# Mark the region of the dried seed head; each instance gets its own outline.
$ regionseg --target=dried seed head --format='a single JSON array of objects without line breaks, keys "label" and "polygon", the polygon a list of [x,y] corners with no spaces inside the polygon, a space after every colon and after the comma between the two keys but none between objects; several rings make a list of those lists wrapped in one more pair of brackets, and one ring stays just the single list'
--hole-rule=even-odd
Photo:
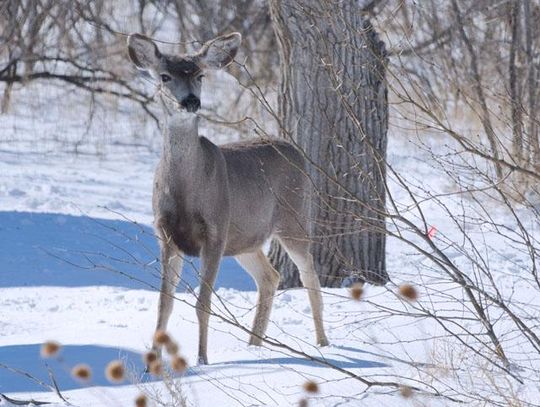
[{"label": "dried seed head", "polygon": [[400,393],[400,395],[405,398],[409,398],[412,397],[413,393],[412,389],[409,386],[403,385],[399,387]]},{"label": "dried seed head", "polygon": [[167,332],[166,332],[162,330],[159,330],[155,332],[154,337],[154,343],[160,345],[164,345],[170,342],[172,340],[171,339]]},{"label": "dried seed head", "polygon": [[158,359],[158,356],[156,352],[154,351],[149,351],[143,355],[143,360],[146,365],[149,366],[150,364]]},{"label": "dried seed head", "polygon": [[303,398],[299,400],[298,407],[308,407],[308,400],[304,398]]},{"label": "dried seed head", "polygon": [[416,301],[418,297],[418,293],[415,287],[409,284],[402,284],[399,288],[399,292],[401,296],[411,301]]},{"label": "dried seed head", "polygon": [[319,389],[318,384],[315,382],[310,380],[310,381],[305,382],[303,386],[304,390],[309,393],[318,393]]},{"label": "dried seed head", "polygon": [[177,343],[171,340],[171,341],[165,344],[165,346],[166,350],[169,355],[175,355],[178,353],[179,349],[179,347]]},{"label": "dried seed head", "polygon": [[161,362],[157,360],[149,364],[149,370],[153,375],[158,376],[162,375],[163,371],[163,366]]},{"label": "dried seed head", "polygon": [[188,365],[186,360],[184,357],[175,355],[172,359],[171,362],[171,366],[174,371],[179,372],[183,372],[187,369]]},{"label": "dried seed head", "polygon": [[111,382],[120,382],[124,380],[125,374],[125,369],[123,363],[119,360],[115,360],[110,362],[107,366],[105,371],[107,379]]},{"label": "dried seed head", "polygon": [[355,300],[359,301],[362,297],[364,293],[362,284],[357,283],[353,285],[350,290],[351,297]]},{"label": "dried seed head", "polygon": [[78,364],[72,368],[71,373],[73,377],[78,379],[82,381],[87,381],[91,379],[92,374],[91,369],[88,365],[84,364]]},{"label": "dried seed head", "polygon": [[41,349],[40,353],[43,358],[49,358],[57,356],[61,348],[61,344],[55,341],[46,341],[41,347]]},{"label": "dried seed head", "polygon": [[138,407],[147,407],[147,399],[145,395],[144,394],[140,394],[135,400],[135,406]]}]

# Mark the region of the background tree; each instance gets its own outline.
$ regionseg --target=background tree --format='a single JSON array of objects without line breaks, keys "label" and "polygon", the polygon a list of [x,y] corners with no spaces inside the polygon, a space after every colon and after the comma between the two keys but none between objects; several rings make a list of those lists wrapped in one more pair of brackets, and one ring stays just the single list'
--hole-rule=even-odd
[{"label": "background tree", "polygon": [[[364,16],[358,1],[339,1],[339,8],[334,1],[318,0],[270,0],[270,7],[281,58],[280,72],[281,78],[278,107],[282,122],[281,137],[294,140],[310,162],[308,173],[314,185],[312,212],[315,239],[312,252],[323,286],[339,286],[352,280],[364,280],[383,285],[388,279],[385,267],[385,169],[383,164],[386,152],[388,120],[387,91],[385,79],[385,49],[370,23]],[[275,241],[271,249],[271,259],[281,274],[283,287],[299,286],[298,271]],[[370,9],[372,1],[365,4]]]},{"label": "background tree", "polygon": [[[459,114],[470,129],[467,150],[489,159],[495,178],[499,179],[517,166],[529,172],[538,168],[539,139],[537,102],[540,92],[540,38],[538,34],[540,25],[540,3],[527,0],[513,0],[502,2],[463,0],[428,0],[422,3],[404,2],[379,1],[372,14],[373,25],[388,39],[391,77],[396,78],[408,89],[407,98],[426,103],[431,111],[446,121]],[[402,116],[402,101],[392,95],[390,99],[400,104],[394,117]]]}]

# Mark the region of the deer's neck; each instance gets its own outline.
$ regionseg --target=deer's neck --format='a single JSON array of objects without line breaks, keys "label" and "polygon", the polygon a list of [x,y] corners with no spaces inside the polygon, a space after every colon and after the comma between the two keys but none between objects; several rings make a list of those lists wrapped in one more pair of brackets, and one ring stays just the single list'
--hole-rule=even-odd
[{"label": "deer's neck", "polygon": [[200,148],[200,141],[198,131],[198,117],[194,114],[181,111],[176,111],[171,115],[166,115],[163,125],[164,133],[162,160],[171,165],[180,165],[185,166],[191,163],[195,164],[197,160],[197,153]]}]

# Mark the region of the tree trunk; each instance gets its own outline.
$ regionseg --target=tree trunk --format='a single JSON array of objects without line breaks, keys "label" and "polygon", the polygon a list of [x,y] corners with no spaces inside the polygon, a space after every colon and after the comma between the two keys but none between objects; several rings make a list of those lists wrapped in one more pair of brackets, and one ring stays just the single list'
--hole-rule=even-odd
[{"label": "tree trunk", "polygon": [[462,14],[456,0],[452,0],[452,7],[454,11],[456,20],[457,30],[465,46],[470,58],[471,71],[475,90],[481,110],[480,119],[489,142],[496,173],[497,179],[501,180],[503,176],[502,169],[500,162],[498,140],[492,125],[490,113],[484,91],[484,86],[482,83],[482,79],[476,51],[469,37],[466,32]]},{"label": "tree trunk", "polygon": [[536,33],[538,22],[531,14],[530,0],[523,0],[524,12],[525,40],[525,47],[527,67],[528,106],[529,123],[528,128],[528,136],[530,148],[529,156],[536,170],[540,170],[540,145],[538,137],[538,115],[536,107],[536,97],[538,86],[538,70],[534,60],[533,51],[533,38],[537,38]]},{"label": "tree trunk", "polygon": [[521,44],[520,37],[520,0],[514,0],[511,6],[510,20],[511,38],[509,62],[509,84],[511,108],[511,115],[513,139],[512,147],[513,157],[519,165],[523,165],[523,145],[522,114],[522,104],[518,70],[516,62]]},{"label": "tree trunk", "polygon": [[[382,285],[388,281],[385,264],[385,163],[388,121],[387,89],[385,80],[386,60],[384,45],[379,39],[368,20],[362,16],[362,9],[357,0],[335,2],[322,0],[270,0],[272,18],[279,45],[281,65],[281,85],[279,95],[279,116],[282,121],[281,136],[294,141],[305,154],[309,162],[308,173],[314,185],[311,213],[313,236],[312,252],[316,269],[324,286],[343,286],[359,280]],[[282,275],[282,287],[294,287],[300,284],[297,270],[277,242],[272,242],[270,259]]]}]

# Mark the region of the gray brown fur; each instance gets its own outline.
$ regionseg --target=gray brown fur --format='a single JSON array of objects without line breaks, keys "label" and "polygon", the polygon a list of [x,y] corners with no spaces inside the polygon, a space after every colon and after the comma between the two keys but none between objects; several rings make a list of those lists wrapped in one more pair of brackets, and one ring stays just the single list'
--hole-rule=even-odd
[{"label": "gray brown fur", "polygon": [[[306,227],[306,220],[297,219],[292,225],[287,223],[293,218],[304,216],[308,189],[304,174],[304,160],[297,150],[286,142],[262,143],[242,143],[217,147],[204,137],[199,137],[199,147],[202,159],[199,176],[187,183],[179,177],[173,180],[174,184],[170,191],[176,206],[175,211],[161,213],[156,224],[157,230],[168,230],[174,244],[184,253],[191,256],[198,256],[208,236],[209,223],[227,230],[227,238],[224,252],[224,256],[232,256],[257,249],[276,233],[283,234],[293,228],[293,236]],[[208,209],[216,214],[203,214],[200,205],[190,205],[193,201],[201,203],[215,200],[216,196],[220,197],[219,204]],[[157,201],[163,199],[163,193],[159,184],[165,177],[161,174],[157,176],[154,196]],[[194,186],[194,191],[189,191],[190,185]],[[171,169],[167,166],[159,171]],[[280,196],[283,202],[278,202]],[[225,225],[228,218],[229,224]]]},{"label": "gray brown fur", "polygon": [[[322,323],[322,303],[319,282],[310,253],[309,224],[310,189],[305,173],[304,157],[291,145],[283,141],[238,143],[218,147],[206,138],[199,136],[197,115],[177,108],[184,105],[184,98],[200,98],[190,85],[194,73],[171,69],[165,58],[149,40],[138,35],[128,40],[130,56],[139,68],[148,70],[155,77],[165,74],[172,77],[167,86],[161,86],[165,125],[162,155],[155,176],[153,199],[155,226],[161,248],[162,280],[158,312],[157,330],[165,330],[172,310],[174,293],[179,281],[183,255],[200,256],[202,261],[200,288],[196,308],[199,325],[199,363],[207,363],[208,318],[211,312],[211,295],[222,255],[235,256],[239,262],[254,278],[258,289],[257,308],[249,344],[258,345],[262,343],[269,320],[271,306],[279,281],[279,275],[262,252],[262,245],[272,237],[277,237],[299,268],[303,283],[308,290],[315,323],[317,344],[324,345],[328,344]],[[188,58],[207,68],[221,68],[231,62],[239,43],[239,34],[232,34],[209,41],[198,54]]]}]

